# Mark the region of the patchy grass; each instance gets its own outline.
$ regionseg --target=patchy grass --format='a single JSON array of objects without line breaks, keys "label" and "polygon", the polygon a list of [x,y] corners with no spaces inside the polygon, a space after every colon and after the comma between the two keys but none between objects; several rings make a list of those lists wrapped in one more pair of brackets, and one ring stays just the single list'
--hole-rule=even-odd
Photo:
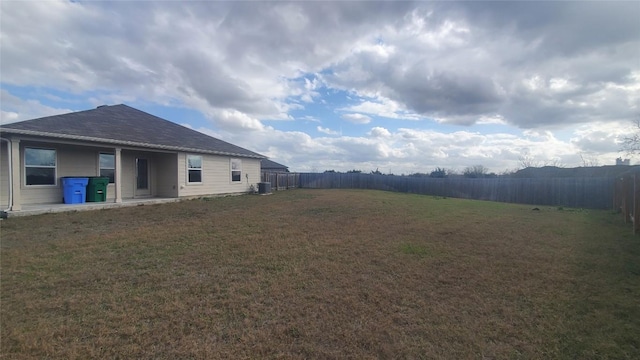
[{"label": "patchy grass", "polygon": [[406,254],[412,254],[420,256],[425,256],[429,254],[428,250],[425,246],[421,245],[404,244],[402,245],[401,246],[401,251]]},{"label": "patchy grass", "polygon": [[542,207],[537,212],[526,206],[373,191],[323,190],[294,190],[267,196],[246,196],[187,201],[174,204],[14,218],[0,222],[1,250],[1,356],[11,358],[318,358],[530,359],[534,358],[625,359],[640,358],[640,242],[618,216],[606,211],[571,211]]}]

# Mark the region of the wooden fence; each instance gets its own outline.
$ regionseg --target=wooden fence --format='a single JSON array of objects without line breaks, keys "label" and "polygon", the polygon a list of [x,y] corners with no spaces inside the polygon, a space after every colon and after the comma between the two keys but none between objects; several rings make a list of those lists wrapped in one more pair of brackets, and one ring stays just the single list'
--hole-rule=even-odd
[{"label": "wooden fence", "polygon": [[622,213],[625,223],[632,223],[633,233],[635,234],[640,231],[640,174],[627,174],[615,180],[613,203],[613,209]]},{"label": "wooden fence", "polygon": [[[559,206],[579,208],[610,209],[614,198],[613,209],[622,209],[627,221],[631,221],[629,215],[634,214],[633,209],[634,200],[633,195],[634,180],[627,177],[623,180],[612,178],[494,178],[473,179],[457,177],[453,178],[424,178],[400,176],[353,173],[286,173],[262,172],[262,181],[271,183],[271,189],[275,191],[296,188],[325,188],[371,189],[449,197],[526,204]],[[640,193],[640,176],[639,174],[637,188]],[[640,209],[640,197],[636,201]],[[640,228],[640,220],[635,222]],[[626,195],[621,195],[624,188]]]},{"label": "wooden fence", "polygon": [[269,182],[271,185],[271,189],[276,191],[281,190],[285,190],[300,187],[299,178],[300,180],[300,173],[265,172],[262,172],[261,181],[264,182]]},{"label": "wooden fence", "polygon": [[336,188],[373,189],[440,196],[525,204],[560,206],[578,208],[611,209],[611,201],[614,196],[614,178],[487,178],[480,179],[460,178],[426,178],[355,173],[300,173],[298,186],[304,188]]}]

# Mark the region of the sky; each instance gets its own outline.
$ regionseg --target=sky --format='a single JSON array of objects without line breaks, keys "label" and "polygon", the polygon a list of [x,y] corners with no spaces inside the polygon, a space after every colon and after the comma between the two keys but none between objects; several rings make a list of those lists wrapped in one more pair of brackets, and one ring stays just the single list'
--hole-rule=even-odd
[{"label": "sky", "polygon": [[582,166],[615,164],[616,157],[627,157],[620,149],[622,139],[636,129],[640,114],[640,2],[555,1],[527,2],[284,1],[270,2],[244,1],[0,1],[0,121],[6,123],[122,103],[259,153],[298,172],[359,170],[398,174],[428,173],[438,167],[459,171],[479,164],[498,174],[521,168],[525,160],[534,165]]}]

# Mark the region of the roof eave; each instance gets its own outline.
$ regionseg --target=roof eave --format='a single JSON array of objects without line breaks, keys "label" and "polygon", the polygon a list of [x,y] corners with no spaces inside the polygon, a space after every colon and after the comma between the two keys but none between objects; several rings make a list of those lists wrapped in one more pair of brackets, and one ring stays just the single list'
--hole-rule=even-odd
[{"label": "roof eave", "polygon": [[5,133],[21,135],[28,135],[41,137],[65,139],[82,141],[94,142],[119,145],[154,149],[201,153],[217,155],[231,156],[261,159],[265,159],[266,157],[258,154],[254,155],[236,153],[210,150],[193,148],[154,144],[102,138],[65,134],[44,132],[29,130],[15,129],[2,127],[0,130],[0,134]]}]

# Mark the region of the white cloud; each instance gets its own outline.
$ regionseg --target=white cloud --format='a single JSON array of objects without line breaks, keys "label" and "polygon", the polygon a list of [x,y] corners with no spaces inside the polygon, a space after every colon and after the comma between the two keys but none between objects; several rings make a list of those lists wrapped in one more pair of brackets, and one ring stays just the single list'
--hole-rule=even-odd
[{"label": "white cloud", "polygon": [[329,128],[325,128],[321,126],[317,126],[317,131],[329,135],[340,135],[340,133],[341,132],[332,130]]},{"label": "white cloud", "polygon": [[[631,124],[615,122],[613,123],[595,123],[583,125],[578,128],[574,131],[570,141],[577,149],[579,153],[587,154],[601,158],[616,156],[620,156],[621,144],[624,137],[636,131]],[[608,163],[603,159],[602,163]]]},{"label": "white cloud", "polygon": [[495,116],[482,116],[478,119],[476,123],[479,125],[507,125],[507,123],[502,116],[498,115],[493,115]]},{"label": "white cloud", "polygon": [[320,123],[321,121],[314,116],[309,115],[305,115],[305,116],[300,117],[300,120],[303,120],[309,122],[313,122]]},{"label": "white cloud", "polygon": [[341,116],[343,119],[355,124],[366,124],[371,122],[371,118],[368,116],[361,114],[357,113],[353,113],[351,114],[345,114]]},{"label": "white cloud", "polygon": [[19,114],[15,112],[11,112],[2,110],[0,112],[0,124],[6,124],[19,121]]},{"label": "white cloud", "polygon": [[[215,135],[223,139],[276,159],[290,167],[292,171],[322,171],[332,169],[339,171],[355,169],[370,171],[378,168],[384,173],[407,174],[417,172],[427,172],[437,167],[461,171],[467,166],[482,164],[497,173],[517,168],[520,164],[520,158],[526,154],[542,164],[554,162],[569,167],[582,165],[581,150],[573,139],[561,140],[549,133],[544,132],[536,134],[529,132],[518,135],[504,133],[484,134],[468,131],[444,132],[403,128],[393,131],[380,127],[373,127],[364,137],[348,136],[313,137],[301,132],[282,131],[267,127],[250,135],[224,132]],[[603,156],[596,156],[600,164],[613,164],[620,154],[608,153]]]},{"label": "white cloud", "polygon": [[376,138],[387,138],[391,136],[391,134],[387,129],[380,127],[373,127],[369,133],[369,136]]},{"label": "white cloud", "polygon": [[74,111],[75,110],[60,108],[54,108],[41,104],[38,100],[28,99],[23,99],[16,96],[3,89],[0,89],[0,102],[2,109],[0,112],[0,124],[6,124],[14,122],[66,113]]},{"label": "white cloud", "polygon": [[217,124],[221,125],[222,128],[232,130],[250,130],[252,131],[264,129],[264,125],[257,119],[251,117],[239,111],[230,109],[218,110],[209,113],[209,117]]},{"label": "white cloud", "polygon": [[[440,122],[468,125],[494,119],[523,128],[560,127],[597,121],[629,121],[637,112],[640,82],[637,55],[639,26],[631,4],[571,3],[520,4],[462,3],[243,3],[231,5],[223,2],[178,4],[169,2],[104,4],[97,2],[2,2],[2,81],[18,86],[35,85],[76,93],[100,90],[107,93],[124,94],[128,99],[186,104],[204,113],[233,109],[257,120],[291,120],[290,112],[303,106],[287,100],[295,96],[301,103],[327,103],[318,91],[320,78],[323,86],[349,91],[368,100],[341,111],[401,119],[435,119]],[[323,19],[332,19],[332,27],[325,27]],[[306,77],[323,72],[324,76]]]},{"label": "white cloud", "polygon": [[[66,93],[91,105],[140,102],[186,108],[199,112],[211,121],[212,133],[302,169],[377,167],[395,172],[426,171],[430,166],[461,167],[479,162],[493,169],[512,168],[523,150],[540,160],[559,159],[568,166],[579,165],[579,153],[594,154],[604,165],[615,154],[622,127],[637,119],[640,101],[640,69],[637,61],[640,27],[634,2],[547,2],[543,3],[483,2],[237,2],[26,2],[0,1],[2,61],[0,65],[3,86],[23,89],[19,97],[2,89],[2,123],[72,111]],[[342,119],[370,127],[342,136],[331,129],[340,126],[329,121],[317,124],[326,112],[342,114]],[[388,126],[388,119],[409,120],[399,129]],[[516,134],[483,134],[479,132],[497,128]],[[409,129],[427,122],[441,130]],[[50,97],[46,102],[30,92],[33,88]],[[286,120],[288,128],[275,121],[266,127],[265,120]],[[472,126],[462,131],[450,131],[456,125]],[[314,138],[308,134],[318,132],[331,136]],[[303,131],[282,131],[296,126]],[[565,139],[558,132],[571,132]],[[336,99],[345,92],[350,98]]]},{"label": "white cloud", "polygon": [[[195,127],[188,123],[182,125],[260,153],[287,165],[294,171],[321,171],[331,169],[342,171],[357,169],[368,171],[376,169],[386,173],[407,174],[417,172],[427,172],[437,167],[460,170],[467,166],[482,164],[497,173],[518,167],[521,157],[526,154],[539,163],[555,161],[568,166],[582,166],[581,154],[602,164],[613,164],[617,156],[616,139],[629,132],[631,124],[620,123],[613,126],[608,123],[585,125],[573,131],[569,139],[563,140],[548,131],[525,130],[520,135],[504,133],[485,134],[469,131],[446,132],[405,128],[393,130],[377,126],[373,127],[363,136],[345,136],[328,128],[316,126],[317,130],[332,136],[326,137],[313,137],[301,131],[281,131],[269,126],[264,126],[252,119],[233,112],[217,114],[227,118],[217,121],[230,122],[229,126],[217,130],[207,127]],[[25,102],[21,104],[19,99],[12,101],[21,107],[41,108],[38,102]],[[5,93],[3,100],[12,98]]]},{"label": "white cloud", "polygon": [[338,109],[341,111],[363,113],[391,119],[416,120],[422,119],[419,115],[408,112],[397,102],[381,96],[375,96],[377,97],[365,100],[358,104]]},{"label": "white cloud", "polygon": [[355,53],[369,53],[380,58],[387,59],[391,56],[396,52],[396,47],[392,45],[376,43],[377,44],[373,44],[369,41],[363,41],[355,46],[352,52]]}]

